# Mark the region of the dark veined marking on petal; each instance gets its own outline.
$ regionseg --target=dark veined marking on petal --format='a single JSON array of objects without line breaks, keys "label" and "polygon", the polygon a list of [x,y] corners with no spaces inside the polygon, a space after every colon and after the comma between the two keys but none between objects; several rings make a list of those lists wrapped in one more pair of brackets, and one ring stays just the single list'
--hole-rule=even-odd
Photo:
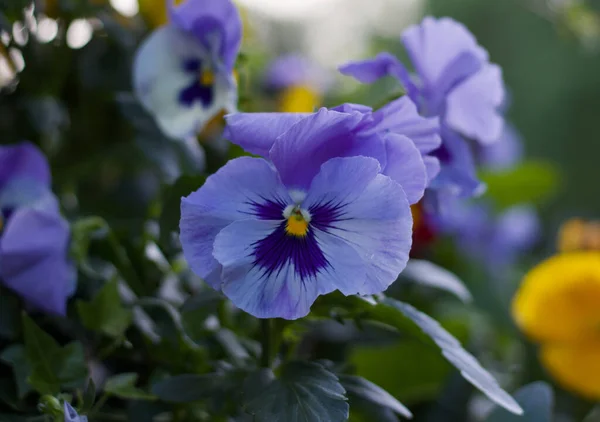
[{"label": "dark veined marking on petal", "polygon": [[182,65],[184,71],[194,76],[193,81],[186,87],[181,90],[179,94],[179,102],[187,107],[191,107],[195,102],[200,101],[203,107],[208,107],[212,104],[214,97],[214,88],[213,90],[214,77],[211,73],[202,70],[202,62],[198,59],[194,58],[185,60]]},{"label": "dark veined marking on petal", "polygon": [[309,211],[311,215],[311,225],[323,231],[328,232],[328,229],[332,228],[335,222],[348,220],[345,210],[347,204],[340,202],[335,202],[332,200],[325,202],[321,202],[310,207]]},{"label": "dark veined marking on petal", "polygon": [[270,277],[284,269],[288,263],[292,263],[295,269],[295,273],[304,281],[315,277],[318,273],[327,269],[330,265],[327,259],[318,244],[313,230],[309,229],[306,235],[301,237],[288,235],[286,231],[286,222],[284,221],[269,235],[253,244],[253,249],[251,254],[254,258],[253,265],[262,269],[264,278]]},{"label": "dark veined marking on petal", "polygon": [[282,199],[277,197],[273,199],[268,199],[261,196],[262,201],[258,202],[253,200],[246,201],[245,204],[250,206],[252,208],[252,212],[245,212],[246,214],[255,216],[262,220],[283,220],[283,212],[286,206],[286,204]]}]

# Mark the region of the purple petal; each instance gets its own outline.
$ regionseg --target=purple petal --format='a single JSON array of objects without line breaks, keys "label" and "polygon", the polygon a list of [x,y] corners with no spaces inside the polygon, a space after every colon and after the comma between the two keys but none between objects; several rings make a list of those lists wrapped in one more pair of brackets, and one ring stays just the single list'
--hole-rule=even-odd
[{"label": "purple petal", "polygon": [[530,206],[522,205],[510,208],[500,215],[497,222],[496,239],[497,242],[506,246],[515,252],[520,252],[525,251],[533,246],[540,237],[541,230],[539,217],[535,209]]},{"label": "purple petal", "polygon": [[490,144],[499,139],[502,133],[503,125],[503,118],[498,110],[503,100],[504,94],[504,87],[502,79],[501,69],[495,65],[488,65],[456,87],[448,96],[445,120],[451,128],[470,138],[477,140],[484,144]]},{"label": "purple petal", "polygon": [[431,156],[424,156],[423,161],[426,168],[427,176],[427,185],[429,186],[433,180],[437,177],[441,170],[441,165],[439,159],[435,157]]},{"label": "purple petal", "polygon": [[344,103],[340,105],[332,108],[329,110],[337,111],[345,113],[351,113],[355,111],[357,111],[363,113],[371,113],[373,108],[360,104],[348,103]]},{"label": "purple petal", "polygon": [[388,76],[394,77],[404,85],[410,98],[415,98],[417,93],[417,89],[412,81],[408,72],[402,63],[395,57],[389,53],[384,52],[379,54],[374,58],[360,61],[350,62],[344,65],[340,66],[338,70],[345,75],[353,77],[359,81],[368,84],[373,83],[382,78]]},{"label": "purple petal", "polygon": [[234,3],[230,0],[187,0],[181,4],[176,6],[174,0],[169,0],[169,13],[172,23],[180,29],[192,33],[211,53],[215,49],[226,70],[231,74],[239,52],[242,36],[242,24],[240,15]]},{"label": "purple petal", "polygon": [[227,124],[223,133],[223,137],[235,144],[241,146],[246,152],[268,158],[269,152],[277,137],[281,135],[297,122],[311,115],[310,113],[236,113],[225,116]]},{"label": "purple petal", "polygon": [[279,57],[271,63],[266,72],[266,81],[267,85],[275,89],[284,89],[293,86],[308,86],[321,92],[325,90],[329,84],[329,78],[325,71],[306,58],[298,54],[288,54]]},{"label": "purple petal", "polygon": [[520,162],[524,154],[522,141],[518,132],[512,125],[505,122],[501,137],[495,142],[489,145],[481,146],[478,151],[479,160],[482,165],[492,170],[498,170],[507,169],[514,166]]},{"label": "purple petal", "polygon": [[386,147],[387,157],[387,164],[384,169],[383,174],[400,184],[405,193],[410,204],[415,204],[421,199],[427,186],[428,178],[426,167],[419,151],[416,147],[412,140],[405,136],[392,133],[388,133],[384,138]]},{"label": "purple petal", "polygon": [[[242,219],[279,218],[284,207],[292,202],[287,191],[283,186],[275,169],[263,159],[243,157],[229,162],[216,173],[208,178],[204,185],[197,191],[182,199],[181,208],[180,237],[185,258],[194,272],[212,285],[215,290],[219,288],[214,272],[218,268],[219,264],[212,254],[214,241],[219,232],[234,221]],[[281,209],[276,207],[284,203]]]},{"label": "purple petal", "polygon": [[65,401],[63,407],[64,418],[64,422],[87,422],[88,418],[85,416],[79,416],[76,410],[69,403]]},{"label": "purple petal", "polygon": [[285,185],[289,188],[306,190],[324,162],[334,157],[360,155],[366,155],[375,157],[385,164],[385,153],[383,141],[378,135],[372,135],[365,137],[360,135],[360,124],[371,117],[359,112],[349,114],[332,111],[322,108],[320,111],[298,122],[278,138],[270,152],[270,158],[278,170]]},{"label": "purple petal", "polygon": [[46,212],[30,208],[21,208],[13,212],[7,223],[0,240],[0,277],[6,286],[13,290],[34,307],[45,312],[63,315],[66,313],[66,303],[72,289],[73,277],[73,269],[67,258],[70,232],[68,224],[59,214]]},{"label": "purple petal", "polygon": [[51,178],[48,162],[42,152],[34,145],[28,142],[7,146],[0,146],[0,189],[2,189],[8,180],[16,177],[33,180],[45,186],[49,186]]},{"label": "purple petal", "polygon": [[[311,222],[317,229],[339,238],[348,243],[358,254],[367,266],[365,281],[355,280],[358,294],[372,294],[381,292],[394,282],[406,265],[412,241],[412,218],[409,205],[404,192],[398,184],[386,176],[379,174],[380,169],[377,161],[366,157],[333,158],[323,165],[319,173],[314,179],[303,205],[311,211],[313,218]],[[317,213],[324,207],[335,208],[326,213]]]},{"label": "purple petal", "polygon": [[448,18],[435,19],[431,17],[427,17],[418,25],[411,26],[403,32],[402,39],[413,64],[424,85],[431,87],[441,83],[448,66],[459,56],[464,53],[470,54],[482,63],[488,60],[488,53],[478,45],[474,36],[460,23]]},{"label": "purple petal", "polygon": [[426,154],[440,147],[441,144],[440,129],[438,118],[427,118],[420,116],[414,103],[410,98],[405,96],[389,103],[372,114],[377,122],[376,130],[387,131],[409,137],[415,144],[421,153]]}]

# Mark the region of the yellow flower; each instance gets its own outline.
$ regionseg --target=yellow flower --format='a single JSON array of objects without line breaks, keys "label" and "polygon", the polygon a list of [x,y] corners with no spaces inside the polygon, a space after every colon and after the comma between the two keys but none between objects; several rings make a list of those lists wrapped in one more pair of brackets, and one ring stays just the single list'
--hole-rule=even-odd
[{"label": "yellow flower", "polygon": [[596,222],[589,222],[576,218],[570,220],[563,224],[559,232],[557,243],[558,250],[562,252],[566,252],[578,250],[600,250],[600,223]]},{"label": "yellow flower", "polygon": [[569,342],[586,340],[595,335],[600,341],[600,253],[584,251],[558,255],[543,262],[528,273],[514,299],[512,308],[514,319],[521,329],[532,338],[542,342]]},{"label": "yellow flower", "polygon": [[595,341],[571,344],[554,344],[542,345],[540,352],[540,358],[544,366],[557,382],[567,389],[591,399],[600,399],[600,341]]},{"label": "yellow flower", "polygon": [[282,112],[288,112],[292,113],[297,112],[312,112],[320,105],[321,99],[320,95],[313,89],[308,86],[298,85],[296,86],[292,86],[283,90],[280,96],[278,110]]}]

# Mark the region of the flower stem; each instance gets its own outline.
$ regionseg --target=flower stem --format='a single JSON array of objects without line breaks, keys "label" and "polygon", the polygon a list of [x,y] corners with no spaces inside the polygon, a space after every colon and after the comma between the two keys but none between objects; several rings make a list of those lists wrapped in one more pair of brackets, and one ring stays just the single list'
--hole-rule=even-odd
[{"label": "flower stem", "polygon": [[262,345],[261,366],[268,368],[272,367],[273,359],[273,347],[272,326],[272,319],[261,319],[261,341]]}]

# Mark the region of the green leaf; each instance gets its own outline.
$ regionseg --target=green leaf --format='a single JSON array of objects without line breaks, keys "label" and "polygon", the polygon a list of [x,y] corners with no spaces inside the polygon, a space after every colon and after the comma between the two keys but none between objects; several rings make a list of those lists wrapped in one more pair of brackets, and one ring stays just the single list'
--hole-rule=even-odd
[{"label": "green leaf", "polygon": [[410,419],[413,416],[409,409],[407,408],[395,398],[382,388],[363,378],[358,376],[344,375],[339,375],[339,379],[351,400],[353,396],[365,400],[382,407],[386,407],[403,416]]},{"label": "green leaf", "polygon": [[202,186],[205,181],[205,176],[201,175],[183,175],[171,186],[167,188],[164,194],[163,207],[159,222],[161,230],[160,236],[162,244],[166,244],[172,232],[178,231],[180,218],[181,198],[188,195]]},{"label": "green leaf", "polygon": [[455,275],[449,271],[429,261],[416,259],[411,259],[402,273],[402,275],[419,284],[444,290],[453,294],[464,302],[470,302],[472,297],[469,291],[460,279]]},{"label": "green leaf", "polygon": [[24,345],[12,345],[4,350],[0,356],[0,360],[6,363],[12,367],[17,387],[18,398],[21,399],[25,397],[32,389],[31,385],[27,382],[27,378],[30,376],[31,370],[26,358]]},{"label": "green leaf", "polygon": [[167,378],[154,384],[150,391],[161,400],[174,403],[184,403],[196,401],[210,396],[213,391],[221,388],[224,380],[221,374],[212,373],[200,375],[190,374],[185,374]]},{"label": "green leaf", "polygon": [[459,341],[446,331],[437,321],[408,304],[389,298],[385,298],[380,304],[400,313],[414,322],[426,335],[430,337],[441,350],[444,357],[461,372],[462,376],[486,395],[493,401],[513,413],[518,414],[522,414],[522,410],[518,403],[507,393],[499,386],[497,382],[490,373],[486,371],[472,355],[462,348]]},{"label": "green leaf", "polygon": [[81,301],[76,302],[79,315],[84,326],[89,329],[95,331],[100,332],[110,337],[117,338],[121,337],[130,325],[132,321],[133,315],[131,310],[126,308],[122,304],[118,289],[118,282],[116,279],[106,283],[100,291],[96,295],[92,301],[88,303]]},{"label": "green leaf", "polygon": [[507,208],[514,205],[525,203],[538,204],[550,198],[558,192],[560,177],[558,170],[552,164],[545,162],[528,161],[514,168],[503,171],[493,171],[485,172],[480,175],[481,180],[487,185],[487,190],[486,195],[494,200],[500,207]]},{"label": "green leaf", "polygon": [[345,391],[336,375],[330,372],[319,364],[311,362],[289,362],[281,367],[279,378],[274,379],[272,373],[264,369],[259,372],[260,382],[253,379],[245,385],[245,407],[248,412],[254,415],[256,422],[311,422],[315,421],[324,422],[339,422],[346,421],[349,416],[349,406],[345,396]]},{"label": "green leaf", "polygon": [[104,389],[106,393],[125,399],[140,400],[154,400],[157,398],[150,394],[149,394],[135,386],[139,375],[135,373],[124,373],[110,377],[106,382]]},{"label": "green leaf", "polygon": [[52,395],[60,393],[61,387],[70,388],[76,388],[82,385],[87,378],[88,372],[83,347],[80,343],[74,342],[62,347],[49,335],[39,328],[27,315],[23,314],[22,318],[25,343],[25,355],[32,372],[27,380],[33,388],[41,394],[48,394]]},{"label": "green leaf", "polygon": [[92,408],[95,402],[96,396],[96,387],[94,382],[91,376],[88,382],[87,387],[83,395],[81,406],[81,412],[85,414],[89,412]]},{"label": "green leaf", "polygon": [[534,382],[519,389],[514,395],[515,398],[524,410],[524,414],[520,416],[512,414],[501,408],[495,409],[486,420],[486,422],[551,422],[553,419],[554,395],[551,387],[546,382]]},{"label": "green leaf", "polygon": [[19,334],[19,324],[20,316],[18,299],[13,295],[0,288],[0,338],[3,337],[10,340],[14,339]]}]

